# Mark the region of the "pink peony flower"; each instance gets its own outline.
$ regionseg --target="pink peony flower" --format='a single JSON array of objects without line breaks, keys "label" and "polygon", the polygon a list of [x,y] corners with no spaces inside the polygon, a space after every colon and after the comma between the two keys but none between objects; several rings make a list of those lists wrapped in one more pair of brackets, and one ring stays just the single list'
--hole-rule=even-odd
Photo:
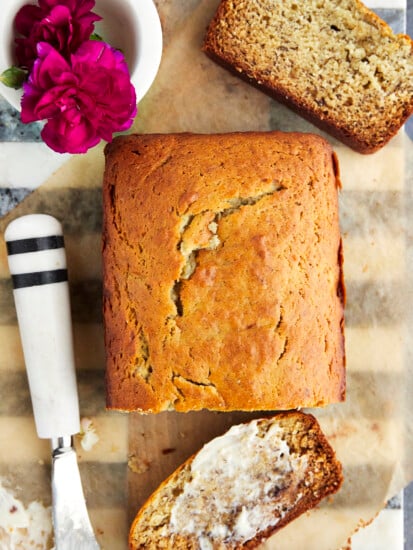
[{"label": "pink peony flower", "polygon": [[103,139],[111,142],[113,132],[126,131],[131,125],[136,112],[136,98],[135,91],[131,83],[127,66],[122,54],[105,43],[98,41],[86,41],[70,58],[70,63],[55,50],[49,43],[40,43],[37,50],[38,56],[28,80],[23,86],[24,90],[22,101],[21,120],[25,123],[47,119],[41,135],[46,144],[56,152],[83,153]]},{"label": "pink peony flower", "polygon": [[88,40],[94,28],[94,22],[102,18],[90,11],[95,5],[95,0],[39,0],[38,5],[25,5],[18,12],[15,19],[15,25],[17,32],[23,36],[16,39],[16,54],[19,65],[31,70],[37,55],[37,43],[46,42],[55,47],[65,58],[69,59],[71,53],[74,53],[83,42]]}]

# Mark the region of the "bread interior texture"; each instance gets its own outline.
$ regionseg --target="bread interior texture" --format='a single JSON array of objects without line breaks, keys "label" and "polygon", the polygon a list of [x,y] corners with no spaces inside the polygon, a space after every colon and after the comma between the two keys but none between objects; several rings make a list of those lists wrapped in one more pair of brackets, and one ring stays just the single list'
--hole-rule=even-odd
[{"label": "bread interior texture", "polygon": [[[224,2],[221,10],[211,27],[204,46],[205,51],[254,81],[258,85],[294,104],[305,113],[334,126],[341,136],[355,134],[361,148],[374,148],[388,139],[389,132],[394,133],[413,109],[413,66],[412,43],[408,37],[394,34],[388,26],[357,0],[308,0],[304,1],[282,0],[248,0],[244,2]],[[369,129],[377,136],[361,135]]]},{"label": "bread interior texture", "polygon": [[192,459],[186,463],[165,482],[139,513],[131,531],[132,548],[182,548],[217,549],[253,548],[263,539],[280,528],[301,513],[313,506],[326,495],[337,491],[342,482],[340,466],[313,417],[294,413],[287,413],[276,419],[262,419],[235,426],[222,436],[211,441]]}]

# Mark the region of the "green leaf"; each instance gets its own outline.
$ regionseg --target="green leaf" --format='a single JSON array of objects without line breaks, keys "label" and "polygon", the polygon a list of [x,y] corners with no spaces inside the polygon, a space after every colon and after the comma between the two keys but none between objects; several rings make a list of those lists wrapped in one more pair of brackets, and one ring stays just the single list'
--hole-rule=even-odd
[{"label": "green leaf", "polygon": [[12,88],[17,89],[21,88],[23,83],[26,79],[28,74],[27,70],[14,66],[12,66],[4,71],[0,75],[0,82],[7,86]]},{"label": "green leaf", "polygon": [[89,38],[91,40],[99,41],[103,41],[103,38],[97,33],[92,33]]}]

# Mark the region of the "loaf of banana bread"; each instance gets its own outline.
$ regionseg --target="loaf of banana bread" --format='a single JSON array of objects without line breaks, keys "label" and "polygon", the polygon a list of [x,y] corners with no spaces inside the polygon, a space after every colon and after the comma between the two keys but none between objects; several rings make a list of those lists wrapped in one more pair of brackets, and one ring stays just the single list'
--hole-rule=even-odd
[{"label": "loaf of banana bread", "polygon": [[338,188],[337,163],[328,142],[312,134],[263,133],[142,135],[117,137],[106,149],[103,244],[105,342],[107,357],[107,408],[154,413],[165,410],[274,410],[321,406],[344,400],[345,382],[343,322],[344,294],[338,208]]}]

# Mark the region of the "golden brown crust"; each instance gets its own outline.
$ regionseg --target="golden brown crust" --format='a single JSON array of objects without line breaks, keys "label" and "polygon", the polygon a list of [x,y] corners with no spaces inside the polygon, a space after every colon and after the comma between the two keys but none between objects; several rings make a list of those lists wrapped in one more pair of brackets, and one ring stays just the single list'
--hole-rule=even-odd
[{"label": "golden brown crust", "polygon": [[118,138],[107,147],[104,186],[104,224],[103,247],[105,337],[107,356],[107,408],[156,412],[173,408],[180,411],[207,409],[219,410],[277,410],[319,406],[345,399],[343,315],[344,299],[341,246],[338,217],[336,166],[330,146],[318,135],[271,133],[144,135]]},{"label": "golden brown crust", "polygon": [[[307,463],[305,471],[295,473],[299,476],[299,482],[294,489],[294,499],[300,492],[300,497],[292,505],[288,505],[288,497],[282,491],[273,499],[274,516],[278,516],[280,502],[287,510],[286,514],[281,516],[276,524],[259,530],[255,536],[249,540],[239,541],[232,535],[224,542],[214,541],[216,548],[229,549],[256,549],[260,543],[277,532],[300,515],[317,506],[322,499],[337,492],[341,487],[343,480],[342,467],[314,416],[296,411],[290,411],[259,420],[266,429],[273,424],[280,426],[284,434],[283,438],[293,454],[306,457]],[[191,479],[191,465],[197,455],[193,455],[163,482],[138,512],[131,526],[129,538],[129,546],[131,550],[172,549],[200,549],[200,541],[190,533],[176,532],[170,523],[171,511],[177,497]],[[219,522],[223,519],[211,517],[211,523]],[[204,510],[204,514],[212,514],[212,510]],[[258,500],[255,505],[259,508],[262,503]],[[234,510],[238,506],[234,502]],[[274,466],[276,460],[274,455]]]},{"label": "golden brown crust", "polygon": [[[275,45],[265,68],[256,66],[257,54],[250,51],[254,38],[259,43],[274,40],[273,34],[281,31],[285,19],[280,17],[278,29],[272,27],[270,32],[262,24],[257,31],[256,21],[251,22],[252,31],[244,24],[254,4],[253,0],[245,2],[235,9],[231,0],[222,0],[205,36],[203,50],[209,57],[222,66],[292,109],[319,128],[329,133],[362,154],[372,153],[384,146],[398,131],[413,111],[412,71],[413,67],[413,41],[406,35],[395,35],[387,24],[358,0],[350,0],[346,2],[361,21],[367,21],[370,28],[377,29],[380,39],[387,48],[390,60],[386,67],[392,63],[391,56],[397,50],[409,50],[402,58],[401,65],[389,79],[394,84],[379,92],[374,87],[379,88],[386,75],[382,74],[383,69],[378,62],[376,72],[371,78],[373,85],[368,82],[359,86],[355,84],[348,95],[343,93],[343,77],[331,73],[328,61],[321,63],[313,91],[308,80],[304,86],[299,86],[300,81],[307,80],[308,74],[297,69],[296,61],[304,57],[308,44],[303,40],[304,26],[301,33],[297,30],[296,42],[292,56],[278,60],[278,52],[285,46]],[[341,39],[344,45],[341,51],[336,47],[333,58],[344,66],[348,64],[353,46],[356,52],[365,46],[368,39],[361,30],[358,36],[355,32],[346,33]],[[317,34],[314,38],[320,45],[319,55],[321,60],[322,49],[327,47]],[[372,49],[372,65],[379,55],[378,45]],[[313,18],[319,17],[323,9],[314,9]],[[331,2],[331,13],[335,14],[336,2]],[[257,18],[265,19],[257,6]],[[324,96],[318,89],[325,86],[327,91]],[[330,28],[324,24],[323,31],[327,35]],[[337,46],[340,42],[340,33],[336,33]],[[287,2],[283,7],[287,13],[290,8]],[[266,9],[275,9],[274,3]],[[352,39],[354,44],[345,44]],[[399,92],[404,88],[403,97]],[[347,74],[352,78],[350,69]]]}]

